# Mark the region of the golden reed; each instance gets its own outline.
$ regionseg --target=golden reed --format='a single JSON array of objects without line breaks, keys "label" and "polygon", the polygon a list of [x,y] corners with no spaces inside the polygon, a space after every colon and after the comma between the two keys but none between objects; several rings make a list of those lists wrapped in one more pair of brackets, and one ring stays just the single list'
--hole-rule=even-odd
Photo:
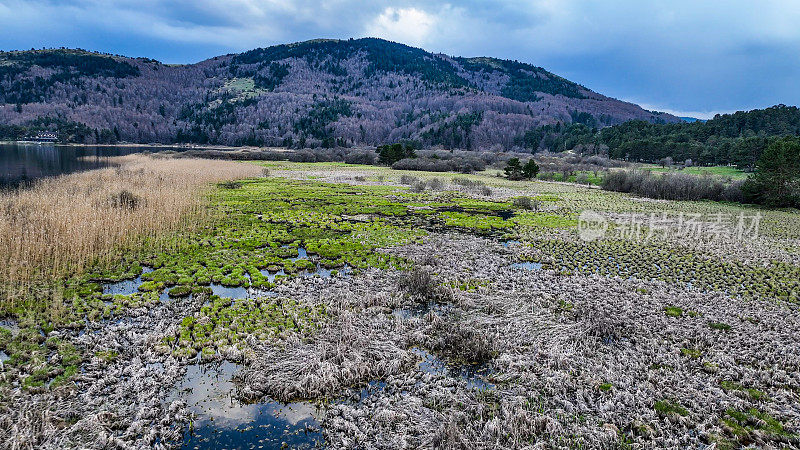
[{"label": "golden reed", "polygon": [[91,264],[118,258],[121,251],[137,248],[142,245],[167,245],[168,240],[157,239],[172,231],[196,226],[204,219],[203,204],[208,185],[221,181],[260,176],[262,167],[240,162],[182,158],[159,158],[143,155],[130,155],[112,159],[119,166],[66,175],[39,181],[29,189],[21,189],[0,194],[0,293],[0,315],[7,313],[36,285],[48,284],[55,280],[81,273]]}]

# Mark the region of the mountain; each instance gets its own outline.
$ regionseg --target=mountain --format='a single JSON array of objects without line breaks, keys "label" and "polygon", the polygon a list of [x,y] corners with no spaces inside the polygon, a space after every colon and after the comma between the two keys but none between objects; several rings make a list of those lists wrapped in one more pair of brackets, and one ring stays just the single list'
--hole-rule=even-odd
[{"label": "mountain", "polygon": [[171,143],[176,142],[286,146],[376,145],[404,140],[423,146],[441,145],[447,148],[487,149],[491,147],[508,149],[519,145],[526,131],[547,124],[570,123],[575,116],[590,117],[600,127],[635,119],[655,123],[673,123],[681,120],[668,114],[647,111],[634,104],[609,98],[531,64],[485,57],[474,58],[452,57],[374,38],[342,40],[318,40],[261,48],[238,54],[228,54],[190,65],[166,65],[154,60],[65,49],[0,52],[0,138],[15,139],[43,130],[57,131],[60,139],[86,143],[123,141]]}]

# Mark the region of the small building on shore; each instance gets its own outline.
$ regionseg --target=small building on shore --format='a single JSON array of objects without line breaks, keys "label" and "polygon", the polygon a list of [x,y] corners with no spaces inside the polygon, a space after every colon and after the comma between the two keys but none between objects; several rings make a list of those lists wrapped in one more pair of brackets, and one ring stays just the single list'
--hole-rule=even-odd
[{"label": "small building on shore", "polygon": [[37,132],[36,135],[30,137],[29,140],[39,142],[55,142],[58,140],[58,136],[56,133],[43,131],[44,132]]}]

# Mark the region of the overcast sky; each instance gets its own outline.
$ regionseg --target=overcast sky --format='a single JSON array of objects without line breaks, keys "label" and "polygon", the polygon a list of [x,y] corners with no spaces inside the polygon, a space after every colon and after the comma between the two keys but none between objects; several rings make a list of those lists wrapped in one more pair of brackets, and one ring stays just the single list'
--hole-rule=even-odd
[{"label": "overcast sky", "polygon": [[764,107],[779,103],[799,105],[800,97],[800,0],[547,0],[389,1],[319,0],[0,0],[0,50],[66,46],[157,59],[169,63],[190,63],[217,55],[277,44],[317,38],[382,37],[437,52],[461,56],[493,56],[533,63],[606,95],[641,104],[646,108],[697,117],[709,117],[716,113]]}]

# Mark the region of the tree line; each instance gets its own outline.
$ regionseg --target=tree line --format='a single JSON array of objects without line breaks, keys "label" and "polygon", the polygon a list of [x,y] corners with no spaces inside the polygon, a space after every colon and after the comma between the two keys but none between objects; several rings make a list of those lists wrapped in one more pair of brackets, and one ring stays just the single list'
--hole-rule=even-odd
[{"label": "tree line", "polygon": [[669,157],[678,162],[690,161],[695,164],[710,165],[735,165],[745,170],[753,170],[759,158],[775,137],[800,135],[800,110],[793,106],[777,105],[769,108],[716,116],[706,122],[660,124],[636,120],[600,129],[591,120],[575,121],[569,124],[546,125],[529,130],[521,138],[521,144],[534,151],[544,149],[554,151],[572,150],[577,148],[605,152],[612,158],[633,161],[654,162]]}]

